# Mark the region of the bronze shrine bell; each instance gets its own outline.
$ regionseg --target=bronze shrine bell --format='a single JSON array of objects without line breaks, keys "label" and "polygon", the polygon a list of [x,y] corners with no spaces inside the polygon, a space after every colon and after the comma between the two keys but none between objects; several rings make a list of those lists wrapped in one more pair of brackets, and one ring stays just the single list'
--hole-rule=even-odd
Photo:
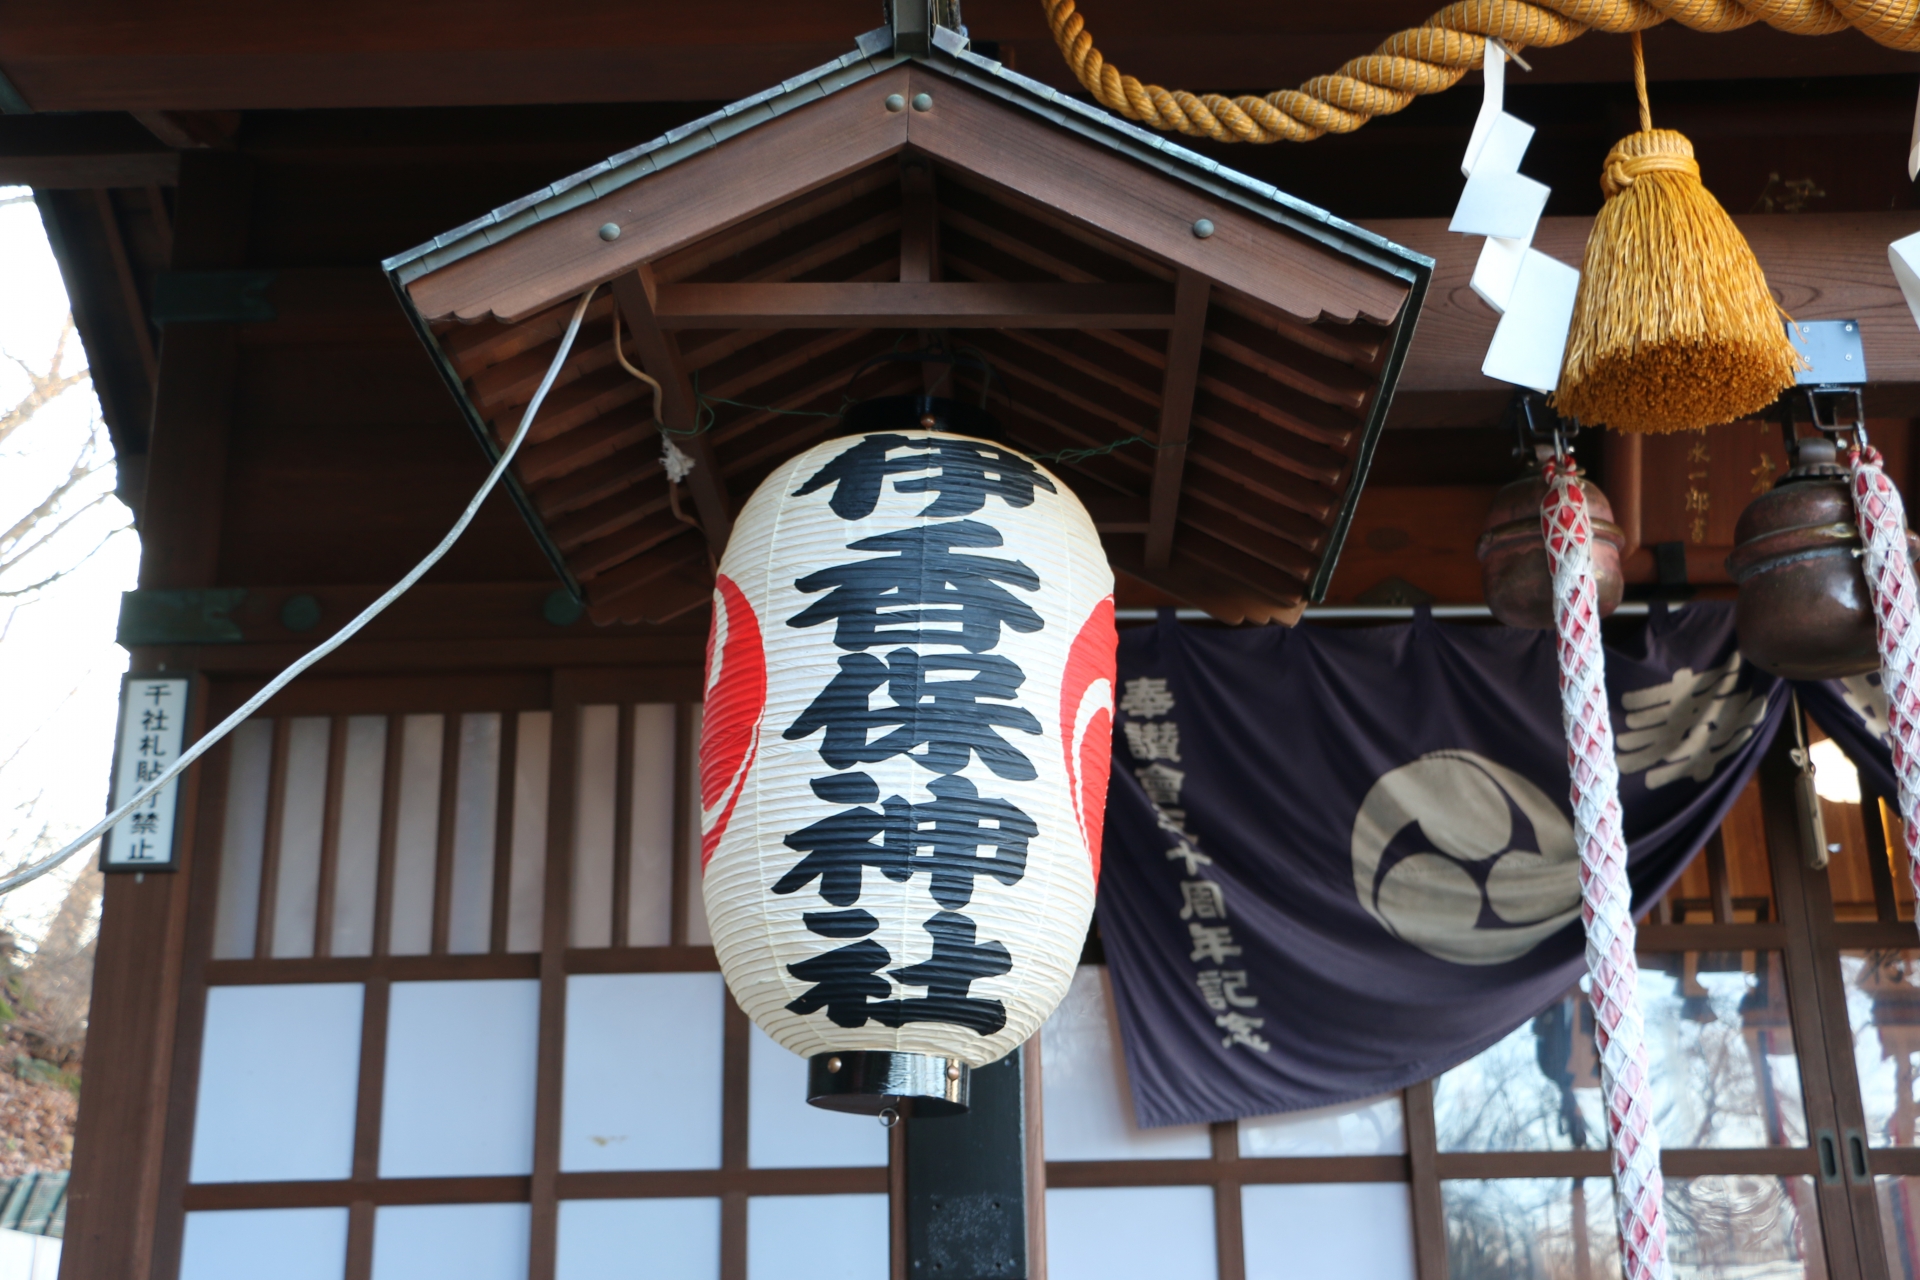
[{"label": "bronze shrine bell", "polygon": [[[1482,566],[1483,596],[1496,620],[1510,627],[1550,630],[1554,623],[1552,582],[1541,519],[1541,506],[1549,488],[1543,465],[1557,450],[1565,455],[1565,440],[1578,426],[1560,423],[1537,397],[1524,395],[1516,400],[1515,415],[1521,439],[1515,456],[1531,458],[1527,473],[1499,489],[1488,513],[1475,552]],[[1624,531],[1614,523],[1608,497],[1575,466],[1572,470],[1585,497],[1594,531],[1593,564],[1602,618],[1611,614],[1622,601],[1624,586],[1621,558],[1625,543]],[[1552,425],[1542,429],[1535,416],[1545,417]]]},{"label": "bronze shrine bell", "polygon": [[[1483,595],[1494,617],[1507,626],[1550,630],[1554,625],[1552,581],[1539,511],[1549,485],[1543,472],[1535,470],[1503,486],[1493,501],[1475,551],[1482,564]],[[1585,496],[1594,531],[1593,560],[1601,616],[1609,616],[1621,602],[1624,591],[1621,557],[1625,544],[1624,531],[1612,521],[1611,504],[1599,487],[1576,471],[1577,480]]]},{"label": "bronze shrine bell", "polygon": [[[1838,462],[1835,443],[1822,435],[1795,440],[1789,438],[1789,453],[1794,463],[1769,492],[1754,500],[1739,517],[1727,567],[1738,587],[1736,625],[1740,651],[1761,670],[1789,679],[1826,679],[1868,673],[1880,667],[1872,605],[1861,561],[1861,545],[1846,468]],[[1908,530],[1909,556],[1920,550],[1920,541]]]}]

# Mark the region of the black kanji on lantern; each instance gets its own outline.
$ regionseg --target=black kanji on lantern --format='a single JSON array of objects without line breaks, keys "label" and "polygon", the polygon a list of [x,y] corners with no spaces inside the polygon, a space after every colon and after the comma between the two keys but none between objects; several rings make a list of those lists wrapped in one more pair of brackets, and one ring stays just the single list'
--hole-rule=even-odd
[{"label": "black kanji on lantern", "polygon": [[[866,652],[843,655],[838,673],[783,734],[791,741],[825,730],[820,756],[836,770],[882,761],[903,753],[934,773],[956,774],[975,756],[999,777],[1025,781],[1037,776],[1030,758],[999,736],[1002,727],[1038,736],[1042,727],[1033,713],[1011,703],[1026,678],[1020,668],[1005,656],[989,654],[922,654],[900,647],[882,659]],[[890,706],[870,707],[870,698],[885,685]],[[951,678],[950,673],[971,673],[965,678]]]},{"label": "black kanji on lantern", "polygon": [[[848,907],[859,899],[864,868],[871,866],[896,883],[909,879],[908,852],[898,838],[886,838],[911,823],[908,803],[896,795],[888,798],[884,808],[852,807],[827,816],[784,838],[783,844],[806,855],[771,887],[774,894],[791,894],[818,878],[820,896],[833,906]],[[812,788],[821,799],[864,806],[878,801],[878,787],[867,773],[855,773],[813,780]]]},{"label": "black kanji on lantern", "polygon": [[932,897],[942,906],[953,910],[970,903],[975,877],[984,873],[1010,887],[1025,874],[1028,843],[1038,832],[1038,825],[1026,813],[1004,799],[980,797],[972,781],[960,776],[936,778],[928,785],[936,800],[911,806],[913,829],[906,837],[914,847],[910,870],[930,872]]},{"label": "black kanji on lantern", "polygon": [[794,587],[802,593],[828,592],[786,623],[798,629],[836,620],[835,645],[856,652],[881,644],[955,644],[975,654],[997,646],[1003,625],[1023,634],[1039,631],[1044,624],[1037,612],[1006,589],[1005,583],[1030,591],[1039,589],[1039,576],[1021,561],[955,553],[954,548],[990,548],[1004,545],[999,531],[979,521],[963,520],[885,533],[853,542],[848,549],[891,553],[824,569],[797,580]]},{"label": "black kanji on lantern", "polygon": [[933,953],[926,961],[891,971],[902,986],[925,988],[927,997],[886,1000],[892,985],[879,973],[892,959],[884,947],[868,939],[787,966],[791,975],[814,984],[785,1008],[802,1016],[825,1010],[832,1023],[849,1029],[865,1025],[869,1020],[894,1028],[912,1023],[935,1022],[965,1026],[984,1036],[994,1034],[1006,1024],[1003,1002],[970,995],[971,982],[1011,972],[1011,958],[1005,946],[997,942],[977,943],[975,921],[952,912],[940,912],[922,925],[933,938]]},{"label": "black kanji on lantern", "polygon": [[[844,520],[864,519],[875,511],[886,476],[924,472],[932,474],[895,482],[895,492],[906,494],[935,493],[939,496],[918,514],[943,518],[979,512],[989,496],[998,496],[1014,509],[1032,505],[1035,487],[1057,493],[1054,483],[1025,457],[982,441],[947,436],[913,437],[889,433],[869,435],[827,462],[797,489],[794,496],[805,496],[832,485],[837,486],[828,505]],[[926,450],[890,456],[901,449]]]}]

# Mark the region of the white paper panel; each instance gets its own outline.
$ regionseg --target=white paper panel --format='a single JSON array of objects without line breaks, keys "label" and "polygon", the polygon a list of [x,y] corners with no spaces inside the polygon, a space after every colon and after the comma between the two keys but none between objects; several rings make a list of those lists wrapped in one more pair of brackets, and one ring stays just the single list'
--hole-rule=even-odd
[{"label": "white paper panel", "polygon": [[345,1273],[349,1211],[343,1208],[259,1209],[190,1212],[186,1216],[180,1280],[341,1280]]},{"label": "white paper panel", "polygon": [[1277,1115],[1248,1118],[1238,1121],[1238,1145],[1242,1157],[1284,1157],[1405,1154],[1406,1149],[1402,1100],[1398,1093],[1375,1098]]},{"label": "white paper panel", "polygon": [[850,1195],[749,1197],[748,1202],[747,1280],[887,1280],[889,1273],[889,1214],[886,1194],[854,1194]]},{"label": "white paper panel", "polygon": [[561,1153],[562,1171],[712,1169],[720,1167],[723,1060],[724,983],[718,973],[646,973],[611,975],[575,975],[568,978]]},{"label": "white paper panel", "polygon": [[508,914],[508,950],[514,952],[540,951],[544,889],[551,724],[551,712],[520,712],[518,724],[514,777],[515,790],[512,844],[511,897]]},{"label": "white paper panel", "polygon": [[255,718],[242,723],[229,737],[229,763],[213,953],[215,959],[251,958],[254,954],[270,779],[273,729],[271,720]]},{"label": "white paper panel", "polygon": [[448,947],[451,954],[480,954],[490,950],[493,877],[497,814],[501,717],[496,713],[462,715],[455,812]]},{"label": "white paper panel", "polygon": [[1550,393],[1558,383],[1580,279],[1580,271],[1530,248],[1524,254],[1503,314],[1483,363],[1482,371],[1487,377]]},{"label": "white paper panel", "polygon": [[331,949],[334,956],[364,956],[371,955],[375,922],[379,845],[381,836],[387,720],[382,716],[355,716],[347,721],[336,864]]},{"label": "white paper panel", "polygon": [[1475,122],[1461,166],[1463,178],[1470,175],[1477,161],[1480,150],[1493,123],[1503,114],[1506,55],[1490,42],[1486,45],[1483,60],[1483,101]]},{"label": "white paper panel", "polygon": [[1529,244],[1525,240],[1486,237],[1469,283],[1473,291],[1496,313],[1505,313]]},{"label": "white paper panel", "polygon": [[314,936],[329,757],[330,721],[324,717],[299,717],[290,721],[280,831],[271,955],[276,958],[302,958],[314,955]]},{"label": "white paper panel", "polygon": [[210,988],[207,1000],[190,1177],[195,1182],[340,1179],[350,1176],[359,1065],[363,988],[358,984],[292,984]]},{"label": "white paper panel", "polygon": [[574,947],[605,947],[611,943],[616,786],[618,759],[618,708],[611,705],[592,705],[580,707],[575,799],[571,940]]},{"label": "white paper panel", "polygon": [[383,1206],[376,1210],[371,1280],[526,1280],[531,1209],[526,1204],[458,1204],[454,1205]]},{"label": "white paper panel", "polygon": [[[1105,799],[1113,677],[1112,573],[1092,521],[1070,488],[1028,461],[963,437],[908,431],[829,440],[782,463],[743,505],[719,568],[701,757],[707,783],[702,826],[712,851],[703,883],[717,959],[745,1013],[784,1046],[804,1055],[847,1049],[949,1054],[976,1067],[996,1060],[1035,1033],[1070,984],[1095,899],[1090,844]],[[852,805],[875,818],[903,801],[916,807],[916,848],[964,849],[979,866],[948,873],[822,875],[822,861],[785,843],[820,823],[844,823]],[[978,700],[994,746],[924,739],[931,708]],[[921,602],[910,582],[959,572],[967,582]],[[974,1003],[942,1009],[928,994],[963,971],[969,979],[939,994]],[[989,823],[971,845],[957,842],[963,821]],[[884,1018],[865,1012],[869,1001],[899,1001]],[[992,608],[958,603],[992,591]],[[961,474],[996,477],[968,488]],[[836,967],[858,956],[860,976]],[[871,718],[848,716],[854,697]],[[884,726],[920,725],[887,737]]]},{"label": "white paper panel", "polygon": [[409,715],[403,721],[401,770],[390,930],[390,950],[395,955],[427,954],[431,949],[442,765],[443,717],[436,715]]},{"label": "white paper panel", "polygon": [[[1894,242],[1889,247],[1889,261],[1904,298],[1916,323],[1920,325],[1920,231]],[[1916,118],[1916,132],[1920,135],[1920,117]]]},{"label": "white paper panel", "polygon": [[1518,167],[1535,132],[1534,127],[1503,111],[1492,120],[1483,137],[1448,230],[1458,233],[1515,238],[1530,242],[1550,190],[1543,184],[1518,174]]},{"label": "white paper panel", "polygon": [[556,1280],[718,1280],[720,1268],[720,1201],[716,1198],[671,1198],[659,1199],[563,1201],[559,1205]]},{"label": "white paper panel", "polygon": [[1206,1125],[1140,1129],[1135,1120],[1105,966],[1080,966],[1066,997],[1042,1029],[1044,1149],[1047,1160],[1161,1159],[1205,1158],[1211,1155],[1211,1135]]},{"label": "white paper panel", "polygon": [[[685,880],[687,899],[687,944],[695,946],[711,946],[712,940],[705,907],[701,825],[698,821],[688,823],[685,854],[688,870]],[[698,767],[689,770],[687,803],[691,814],[701,813]],[[700,739],[704,708],[697,703],[692,709],[689,731],[697,744]]]},{"label": "white paper panel", "polygon": [[628,941],[632,946],[663,946],[671,943],[674,806],[676,751],[675,710],[673,704],[641,704],[633,707],[634,734],[631,788],[631,832]]},{"label": "white paper panel", "polygon": [[[1217,1280],[1213,1192],[1205,1186],[1051,1189],[1046,1192],[1048,1280]],[[1342,1269],[1325,1275],[1373,1279],[1362,1271]],[[1302,1271],[1300,1277],[1322,1274]]]},{"label": "white paper panel", "polygon": [[886,1133],[874,1117],[832,1112],[806,1103],[807,1062],[777,1044],[756,1026],[751,1035],[749,1107],[749,1165],[758,1168],[854,1167],[884,1166],[889,1161]]},{"label": "white paper panel", "polygon": [[391,988],[380,1160],[381,1177],[523,1175],[531,1172],[539,994],[538,981],[529,979],[395,983]]},{"label": "white paper panel", "polygon": [[1247,1280],[1291,1280],[1304,1276],[1348,1276],[1376,1280],[1416,1280],[1409,1188],[1405,1183],[1347,1183],[1343,1184],[1281,1184],[1248,1186],[1243,1189],[1243,1232]]},{"label": "white paper panel", "polygon": [[57,1280],[62,1246],[61,1238],[31,1234],[8,1228],[0,1228],[0,1280]]}]

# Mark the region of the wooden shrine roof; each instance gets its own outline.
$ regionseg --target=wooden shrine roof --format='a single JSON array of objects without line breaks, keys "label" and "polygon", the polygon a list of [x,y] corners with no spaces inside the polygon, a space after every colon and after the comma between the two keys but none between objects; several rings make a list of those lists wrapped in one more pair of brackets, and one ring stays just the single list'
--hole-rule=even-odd
[{"label": "wooden shrine roof", "polygon": [[[939,392],[989,401],[1010,442],[1043,458],[1087,503],[1116,568],[1230,621],[1290,619],[1329,582],[1432,269],[1428,259],[968,52],[960,36],[941,30],[928,57],[897,56],[885,30],[869,33],[851,54],[540,190],[384,264],[484,446],[498,456],[550,362],[578,295],[607,282],[511,473],[516,497],[551,558],[598,622],[664,620],[705,603],[734,510],[779,462],[827,436],[849,389],[858,399],[931,389],[939,368],[874,359],[937,341],[990,363],[995,380],[958,366]],[[678,496],[669,490],[650,388],[620,367],[612,338],[618,309],[628,356],[664,385],[661,418],[695,465]]]}]

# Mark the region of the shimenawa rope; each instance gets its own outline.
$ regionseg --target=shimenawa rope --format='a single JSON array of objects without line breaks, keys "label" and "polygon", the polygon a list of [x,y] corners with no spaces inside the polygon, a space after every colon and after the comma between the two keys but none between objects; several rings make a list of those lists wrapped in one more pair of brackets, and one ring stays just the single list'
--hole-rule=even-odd
[{"label": "shimenawa rope", "polygon": [[1080,83],[1106,108],[1149,127],[1224,142],[1308,141],[1328,133],[1350,133],[1374,117],[1403,110],[1416,96],[1444,91],[1483,63],[1487,38],[1499,39],[1512,50],[1563,45],[1591,30],[1620,34],[1637,32],[1670,20],[1697,31],[1724,32],[1761,22],[1792,34],[1823,35],[1854,27],[1885,47],[1920,52],[1920,0],[1461,0],[1434,13],[1423,25],[1396,33],[1368,55],[1352,59],[1331,74],[1313,77],[1297,89],[1234,97],[1169,90],[1122,73],[1102,57],[1074,0],[1041,0],[1056,44]]},{"label": "shimenawa rope", "polygon": [[1605,1116],[1609,1134],[1625,1280],[1668,1280],[1659,1137],[1654,1122],[1644,1025],[1637,998],[1637,962],[1616,760],[1600,632],[1601,617],[1592,559],[1593,529],[1584,494],[1570,460],[1549,462],[1541,518],[1552,578],[1563,723],[1566,734],[1586,940],[1589,997],[1594,1012]]}]

